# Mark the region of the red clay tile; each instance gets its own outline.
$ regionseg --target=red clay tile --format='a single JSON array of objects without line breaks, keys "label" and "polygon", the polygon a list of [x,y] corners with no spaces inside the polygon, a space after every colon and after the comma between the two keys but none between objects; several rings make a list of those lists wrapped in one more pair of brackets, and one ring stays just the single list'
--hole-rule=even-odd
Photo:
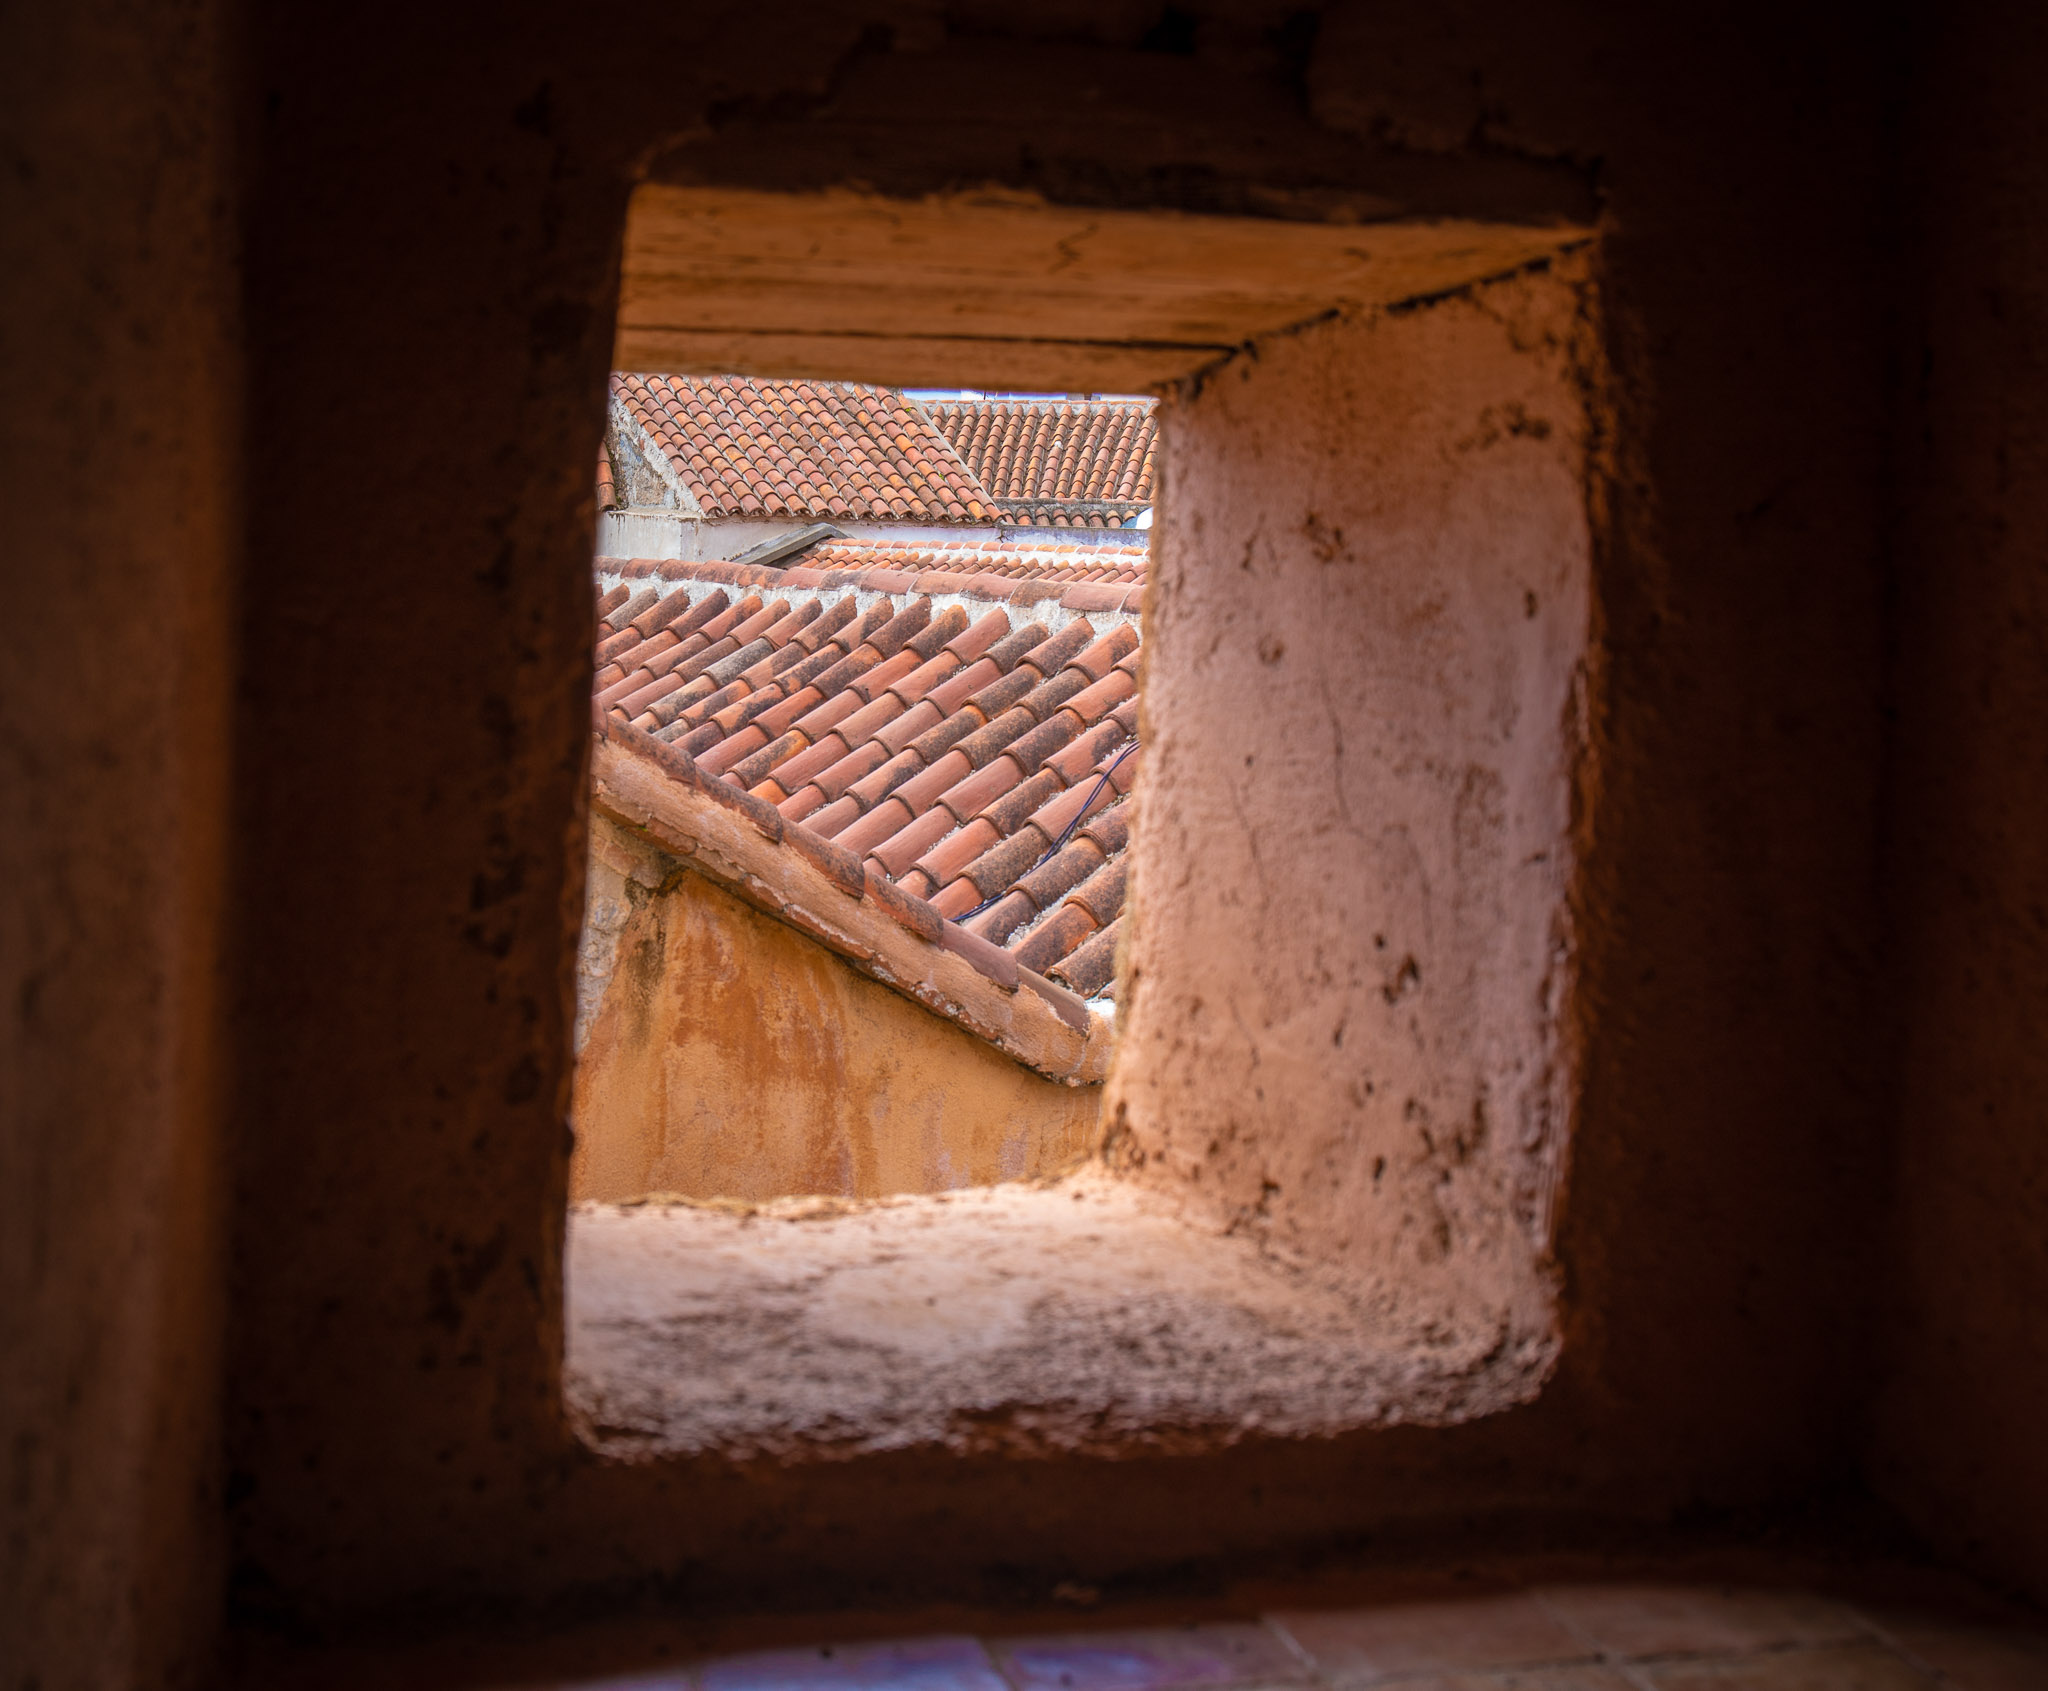
[{"label": "red clay tile", "polygon": [[1074,739],[1081,725],[1068,710],[1055,711],[1049,719],[1035,725],[1006,749],[1005,756],[1016,763],[1023,772],[1035,774],[1046,758],[1056,753]]},{"label": "red clay tile", "polygon": [[805,820],[824,804],[824,796],[815,785],[806,784],[773,806],[787,821],[794,822]]},{"label": "red clay tile", "polygon": [[984,656],[939,684],[927,695],[932,704],[944,715],[950,715],[977,691],[1000,678],[1002,672],[992,658]]},{"label": "red clay tile", "polygon": [[[1112,719],[1100,722],[1045,759],[1041,767],[1057,774],[1064,785],[1071,785],[1093,773],[1102,759],[1115,751],[1129,737],[1123,726]],[[1077,701],[1070,701],[1069,710],[1074,707]]]},{"label": "red clay tile", "polygon": [[[927,626],[908,641],[908,648],[915,652],[920,662],[927,661],[957,642],[969,628],[969,618],[964,608],[954,605],[933,616]],[[929,595],[933,590],[920,578],[917,591]]]},{"label": "red clay tile", "polygon": [[980,896],[973,883],[964,879],[957,879],[943,887],[930,901],[934,909],[947,920],[957,920],[981,901]]},{"label": "red clay tile", "polygon": [[1019,966],[1020,985],[1038,994],[1071,1027],[1085,1035],[1089,1030],[1092,1018],[1084,998],[1062,982]]},{"label": "red clay tile", "polygon": [[1066,896],[1066,901],[1078,905],[1086,911],[1097,926],[1106,926],[1121,913],[1125,899],[1127,862],[1124,857],[1112,858]]},{"label": "red clay tile", "polygon": [[[973,767],[965,755],[956,748],[945,752],[920,774],[912,778],[896,790],[896,794],[917,816],[926,813],[941,795],[972,773]],[[922,746],[913,746],[912,750],[923,756]]]},{"label": "red clay tile", "polygon": [[629,628],[621,632],[613,634],[598,643],[594,655],[594,663],[600,667],[616,661],[630,661],[630,655],[643,641],[637,630]]},{"label": "red clay tile", "polygon": [[1043,973],[1084,942],[1100,925],[1084,906],[1070,902],[1063,902],[1019,940],[1013,940],[1008,947],[1021,966]]},{"label": "red clay tile", "polygon": [[722,774],[767,744],[766,734],[756,726],[749,726],[738,733],[716,742],[702,754],[696,754],[699,767],[711,774]]},{"label": "red clay tile", "polygon": [[1115,612],[1121,609],[1127,590],[1116,584],[1104,582],[1084,582],[1068,587],[1061,597],[1062,608],[1084,614]]},{"label": "red clay tile", "polygon": [[876,737],[892,755],[902,751],[943,720],[938,708],[931,700],[923,700],[914,705],[878,732]]},{"label": "red clay tile", "polygon": [[914,652],[903,649],[852,682],[849,687],[860,698],[870,701],[886,696],[889,690],[909,676],[919,665],[920,661]]},{"label": "red clay tile", "polygon": [[1005,990],[1015,992],[1018,986],[1018,961],[1007,952],[948,920],[944,925],[939,943],[964,958],[979,972]]},{"label": "red clay tile", "polygon": [[941,889],[958,878],[966,865],[986,852],[1001,837],[992,823],[984,818],[976,818],[945,839],[915,863]]},{"label": "red clay tile", "polygon": [[1084,722],[1092,724],[1135,695],[1137,684],[1133,675],[1118,667],[1100,680],[1076,693],[1068,706]]},{"label": "red clay tile", "polygon": [[935,802],[963,822],[980,815],[984,810],[1018,786],[1024,777],[1016,762],[1006,755],[998,755],[982,768],[941,794]]},{"label": "red clay tile", "polygon": [[[864,811],[920,772],[923,766],[915,753],[904,751],[892,756],[848,790],[848,795],[855,800],[860,809]],[[886,751],[886,747],[878,737],[873,743]]]},{"label": "red clay tile", "polygon": [[[887,840],[869,850],[866,855],[892,876],[900,876],[908,871],[956,826],[953,816],[943,809],[933,808],[916,817]],[[891,802],[903,802],[901,789]]]},{"label": "red clay tile", "polygon": [[791,792],[822,774],[848,755],[851,748],[843,735],[836,731],[823,734],[802,752],[795,755],[776,771],[777,781]]},{"label": "red clay tile", "polygon": [[1070,665],[1083,671],[1091,682],[1099,681],[1113,670],[1120,661],[1136,652],[1139,642],[1137,633],[1127,624],[1117,624],[1070,659]]},{"label": "red clay tile", "polygon": [[615,611],[607,620],[615,633],[629,630],[637,635],[638,630],[632,630],[630,626],[634,618],[657,603],[660,597],[659,590],[652,588],[641,588],[633,593],[621,608]]},{"label": "red clay tile", "polygon": [[595,617],[598,623],[604,623],[611,613],[626,603],[630,596],[630,590],[620,583],[607,590],[597,598],[595,609]]},{"label": "red clay tile", "polygon": [[690,592],[685,586],[667,594],[633,619],[630,626],[639,632],[643,639],[648,639],[684,614],[690,607]]},{"label": "red clay tile", "polygon": [[805,819],[805,825],[825,838],[835,838],[863,814],[863,806],[849,794],[842,794],[811,813]]},{"label": "red clay tile", "polygon": [[848,896],[859,899],[865,896],[866,882],[864,867],[858,855],[820,835],[806,824],[789,824],[784,831],[785,842],[820,869]]},{"label": "red clay tile", "polygon": [[[1036,910],[1047,910],[1068,891],[1081,883],[1104,865],[1107,855],[1097,843],[1083,836],[1069,842],[1050,860],[1022,875],[1015,888],[1030,899]],[[1034,823],[1033,828],[1049,839],[1057,838],[1057,832],[1048,833],[1042,824]]]},{"label": "red clay tile", "polygon": [[986,912],[967,923],[971,930],[999,946],[1020,926],[1037,914],[1038,907],[1021,891],[1011,890]]},{"label": "red clay tile", "polygon": [[922,520],[988,520],[995,512],[979,482],[915,404],[890,390],[831,383],[774,382],[732,377],[616,376],[612,386],[649,448],[664,455],[709,515],[824,518],[870,515],[901,504],[904,514]]},{"label": "red clay tile", "polygon": [[1024,654],[1020,661],[1036,669],[1042,677],[1050,679],[1094,641],[1094,629],[1084,620],[1077,618],[1032,650]]},{"label": "red clay tile", "polygon": [[856,695],[842,691],[826,699],[800,716],[791,726],[814,742],[829,733],[862,706]]},{"label": "red clay tile", "polygon": [[869,739],[861,743],[830,767],[811,778],[809,785],[816,787],[827,803],[838,799],[855,783],[881,766],[887,755],[878,744]]},{"label": "red clay tile", "polygon": [[865,856],[893,837],[913,821],[912,811],[894,796],[882,800],[856,819],[844,825],[833,836],[842,846]]},{"label": "red clay tile", "polygon": [[864,866],[866,896],[904,927],[929,942],[938,943],[946,925],[928,903],[903,891],[884,875],[877,874],[871,866]]},{"label": "red clay tile", "polygon": [[1113,980],[1116,948],[1122,929],[1123,919],[1120,914],[1116,919],[1080,944],[1049,971],[1052,979],[1065,985],[1085,998],[1094,997]]}]

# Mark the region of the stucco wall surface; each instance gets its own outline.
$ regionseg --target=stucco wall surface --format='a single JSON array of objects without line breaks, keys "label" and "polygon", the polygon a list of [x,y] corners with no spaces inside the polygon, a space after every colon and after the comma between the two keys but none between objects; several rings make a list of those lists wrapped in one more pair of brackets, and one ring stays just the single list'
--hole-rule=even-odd
[{"label": "stucco wall surface", "polygon": [[1427,1297],[1464,1282],[1476,1304],[1513,1307],[1521,1324],[1542,1322],[1542,1269],[1566,1123],[1570,841],[1590,581],[1584,363],[1595,356],[1586,265],[1573,260],[1418,311],[1318,324],[1274,341],[1165,411],[1171,496],[1148,602],[1151,648],[1141,732],[1150,750],[1134,873],[1139,909],[1126,961],[1124,1034],[1108,1101],[1118,1163],[1182,1186],[1277,1248]]},{"label": "stucco wall surface", "polygon": [[1060,1086],[853,969],[829,951],[598,817],[592,819],[591,910],[610,913],[609,957],[585,962],[582,992],[597,999],[578,1058],[572,1116],[577,1145],[569,1176],[572,1199],[617,1200],[658,1193],[754,1200],[802,1194],[871,1198],[1043,1176],[1075,1162],[1095,1149],[1102,1086]]}]

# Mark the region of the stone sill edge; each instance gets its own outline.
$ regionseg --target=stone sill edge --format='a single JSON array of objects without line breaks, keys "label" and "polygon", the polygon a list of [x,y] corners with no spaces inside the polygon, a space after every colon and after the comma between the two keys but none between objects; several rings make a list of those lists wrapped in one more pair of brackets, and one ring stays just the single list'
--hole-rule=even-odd
[{"label": "stone sill edge", "polygon": [[797,832],[770,808],[726,783],[699,777],[685,754],[629,725],[607,720],[593,747],[592,802],[597,809],[760,911],[794,928],[925,1010],[945,1017],[1050,1081],[1072,1086],[1097,1084],[1106,1077],[1112,1037],[1110,1019],[1090,1011],[1078,996],[1013,963],[1007,954],[944,920],[927,904],[880,882],[853,892],[850,877],[828,874],[782,832]]}]

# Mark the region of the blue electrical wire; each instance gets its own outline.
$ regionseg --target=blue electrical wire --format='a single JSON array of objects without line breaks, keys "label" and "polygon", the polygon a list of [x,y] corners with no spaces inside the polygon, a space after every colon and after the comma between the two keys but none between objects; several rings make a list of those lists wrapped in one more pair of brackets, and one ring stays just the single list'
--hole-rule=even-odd
[{"label": "blue electrical wire", "polygon": [[1138,749],[1139,743],[1135,735],[1099,777],[1096,788],[1060,835],[1031,867],[1018,876],[1010,885],[954,920],[959,923],[965,923],[990,909],[1021,881],[1053,858],[1067,844],[1094,807],[1116,770],[1129,755]]}]

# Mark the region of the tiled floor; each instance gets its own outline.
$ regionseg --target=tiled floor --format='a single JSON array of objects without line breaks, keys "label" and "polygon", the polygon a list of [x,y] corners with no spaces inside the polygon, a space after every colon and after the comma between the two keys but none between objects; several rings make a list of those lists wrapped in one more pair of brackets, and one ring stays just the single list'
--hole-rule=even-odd
[{"label": "tiled floor", "polygon": [[1179,1691],[1553,1691],[2048,1691],[2048,1637],[1902,1616],[1799,1593],[1710,1587],[1607,1584],[1504,1589],[1447,1601],[1392,1603],[1350,1609],[1278,1610],[1251,1622],[979,1638],[961,1635],[731,1655],[676,1669],[564,1686],[561,1691]]}]

